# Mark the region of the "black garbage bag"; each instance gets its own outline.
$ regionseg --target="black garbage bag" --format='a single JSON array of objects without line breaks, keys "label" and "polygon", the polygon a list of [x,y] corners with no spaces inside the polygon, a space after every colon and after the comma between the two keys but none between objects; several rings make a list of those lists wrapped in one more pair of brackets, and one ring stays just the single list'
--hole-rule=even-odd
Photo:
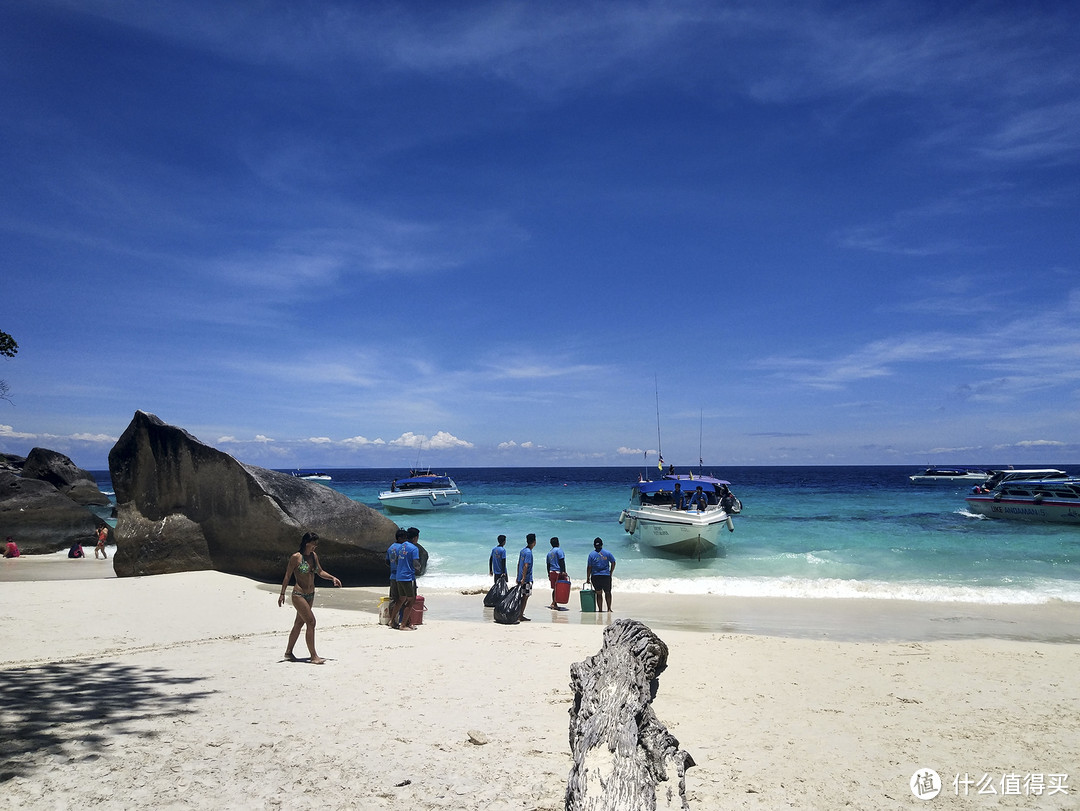
[{"label": "black garbage bag", "polygon": [[506,580],[500,577],[494,584],[484,598],[484,606],[490,608],[494,608],[497,604],[506,594],[508,590],[508,586]]},{"label": "black garbage bag", "polygon": [[522,597],[520,586],[515,586],[508,591],[496,605],[494,609],[494,618],[497,623],[506,624],[518,624]]}]

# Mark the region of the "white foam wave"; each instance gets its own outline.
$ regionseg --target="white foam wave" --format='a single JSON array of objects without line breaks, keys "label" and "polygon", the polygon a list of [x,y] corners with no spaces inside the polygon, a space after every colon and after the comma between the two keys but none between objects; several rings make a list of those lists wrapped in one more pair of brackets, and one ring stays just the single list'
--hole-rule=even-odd
[{"label": "white foam wave", "polygon": [[[1068,581],[1042,581],[1013,588],[948,585],[924,582],[891,583],[882,581],[846,580],[828,578],[748,577],[657,578],[625,579],[616,577],[612,586],[618,592],[647,594],[713,595],[735,597],[766,597],[779,598],[903,600],[936,603],[965,603],[1011,605],[1038,605],[1056,601],[1080,603],[1080,583]],[[421,582],[433,588],[466,589],[488,588],[492,582],[488,576],[439,574],[427,574]],[[547,584],[538,582],[537,589]]]}]

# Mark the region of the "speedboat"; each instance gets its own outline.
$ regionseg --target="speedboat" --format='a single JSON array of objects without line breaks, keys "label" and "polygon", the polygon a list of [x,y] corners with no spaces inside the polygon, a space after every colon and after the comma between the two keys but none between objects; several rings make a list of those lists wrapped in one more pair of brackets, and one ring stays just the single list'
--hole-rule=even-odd
[{"label": "speedboat", "polygon": [[633,488],[629,506],[620,513],[619,521],[632,539],[640,545],[668,553],[696,558],[723,552],[723,545],[720,540],[723,530],[734,532],[732,517],[741,511],[742,505],[728,488],[729,482],[709,476],[670,473],[655,481],[640,481]]},{"label": "speedboat", "polygon": [[309,480],[314,480],[327,481],[332,480],[332,477],[328,474],[324,472],[309,470],[298,470],[292,473],[293,477]]},{"label": "speedboat", "polygon": [[1048,479],[1014,479],[1000,483],[990,492],[975,493],[965,498],[971,512],[988,517],[1035,522],[1058,523],[1080,525],[1080,478],[1069,477]]},{"label": "speedboat", "polygon": [[378,498],[388,512],[425,512],[458,506],[461,501],[461,492],[455,483],[449,476],[413,471],[408,478],[394,480],[389,491],[380,492]]},{"label": "speedboat", "polygon": [[920,473],[909,476],[910,481],[917,484],[961,483],[976,482],[980,483],[985,482],[992,471],[984,469],[954,468],[947,468],[931,467]]}]

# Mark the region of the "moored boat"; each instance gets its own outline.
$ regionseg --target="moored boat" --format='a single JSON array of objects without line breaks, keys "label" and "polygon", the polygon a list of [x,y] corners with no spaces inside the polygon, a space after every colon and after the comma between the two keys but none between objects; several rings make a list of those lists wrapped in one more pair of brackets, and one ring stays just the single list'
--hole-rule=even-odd
[{"label": "moored boat", "polygon": [[618,517],[626,532],[640,545],[668,553],[696,558],[723,553],[722,531],[734,532],[732,517],[741,511],[742,505],[729,489],[729,482],[709,476],[671,473],[656,481],[640,481],[633,488],[629,505]]},{"label": "moored boat", "polygon": [[390,491],[380,492],[378,498],[385,509],[390,512],[424,512],[455,507],[461,503],[461,493],[456,484],[449,476],[434,474],[429,471],[423,472],[411,471],[409,477],[392,481]]},{"label": "moored boat", "polygon": [[931,467],[920,473],[909,476],[910,481],[916,484],[943,484],[957,483],[964,484],[985,482],[992,472],[986,469]]},{"label": "moored boat", "polygon": [[1009,468],[990,471],[990,475],[982,486],[986,490],[992,490],[1004,482],[1019,480],[1031,481],[1036,480],[1057,480],[1071,478],[1067,472],[1057,469],[1017,469]]},{"label": "moored boat", "polygon": [[1058,523],[1080,525],[1080,478],[1070,477],[1049,479],[1015,479],[1002,482],[989,492],[977,492],[965,498],[970,512],[988,517],[1035,522]]},{"label": "moored boat", "polygon": [[324,472],[311,470],[297,470],[291,473],[294,477],[309,480],[314,480],[327,481],[332,480],[332,477],[328,474]]}]

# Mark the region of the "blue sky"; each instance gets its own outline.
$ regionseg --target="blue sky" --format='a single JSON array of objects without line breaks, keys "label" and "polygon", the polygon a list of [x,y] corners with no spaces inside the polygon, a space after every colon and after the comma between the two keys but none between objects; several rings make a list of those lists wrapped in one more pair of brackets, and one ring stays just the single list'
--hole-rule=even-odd
[{"label": "blue sky", "polygon": [[1080,461],[1080,7],[1067,3],[546,2],[422,3],[10,0],[0,7],[0,327],[20,343],[18,356],[0,361],[12,403],[0,402],[0,451],[21,454],[43,445],[97,469],[137,409],[151,412],[247,462],[270,467],[327,466],[633,465],[657,455],[657,398],[666,461],[709,466],[791,464],[1013,464]]}]

